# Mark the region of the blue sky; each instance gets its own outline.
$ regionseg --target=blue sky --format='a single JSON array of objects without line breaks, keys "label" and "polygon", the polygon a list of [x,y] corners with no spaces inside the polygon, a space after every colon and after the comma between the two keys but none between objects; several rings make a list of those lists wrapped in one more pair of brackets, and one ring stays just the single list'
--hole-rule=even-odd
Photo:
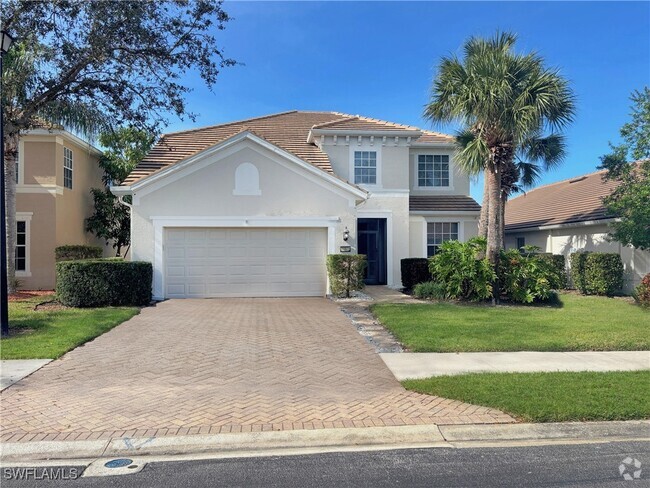
[{"label": "blue sky", "polygon": [[[226,0],[224,8],[234,18],[218,36],[220,47],[243,65],[224,70],[212,93],[206,89],[197,75],[188,72],[186,81],[194,90],[189,97],[188,109],[199,114],[196,122],[173,120],[168,131],[179,130],[294,109],[331,110],[364,115],[441,131],[452,131],[453,127],[432,126],[420,116],[428,98],[430,84],[441,56],[457,52],[469,36],[492,36],[497,29],[515,31],[519,36],[518,49],[524,52],[535,50],[569,79],[576,94],[578,111],[575,121],[567,131],[568,154],[563,166],[543,176],[542,184],[593,171],[599,163],[598,157],[608,151],[608,141],[617,142],[620,126],[628,120],[630,92],[650,84],[650,2],[272,2],[243,2]],[[481,181],[472,184],[472,195],[479,200],[481,193]]]}]

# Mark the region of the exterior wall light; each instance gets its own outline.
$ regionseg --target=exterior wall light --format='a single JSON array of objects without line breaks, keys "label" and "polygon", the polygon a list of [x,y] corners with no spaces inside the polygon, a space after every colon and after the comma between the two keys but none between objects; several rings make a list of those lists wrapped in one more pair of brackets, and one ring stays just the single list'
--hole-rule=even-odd
[{"label": "exterior wall light", "polygon": [[349,237],[350,233],[346,225],[344,232],[343,233],[343,239],[346,243],[349,239]]}]

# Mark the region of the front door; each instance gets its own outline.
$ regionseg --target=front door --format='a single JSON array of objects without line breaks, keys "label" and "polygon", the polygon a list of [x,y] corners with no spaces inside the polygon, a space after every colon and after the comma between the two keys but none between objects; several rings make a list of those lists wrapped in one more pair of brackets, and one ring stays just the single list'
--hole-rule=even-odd
[{"label": "front door", "polygon": [[380,218],[363,218],[357,220],[358,253],[366,255],[367,259],[367,265],[365,283],[369,285],[383,285],[387,284],[387,244],[386,219]]}]

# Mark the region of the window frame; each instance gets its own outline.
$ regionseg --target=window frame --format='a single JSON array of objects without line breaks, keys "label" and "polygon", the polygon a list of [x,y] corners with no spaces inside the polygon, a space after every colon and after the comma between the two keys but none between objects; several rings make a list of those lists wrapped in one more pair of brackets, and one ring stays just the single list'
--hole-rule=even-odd
[{"label": "window frame", "polygon": [[423,246],[424,244],[424,257],[430,257],[436,254],[429,255],[429,246],[428,242],[429,230],[429,224],[443,224],[447,223],[452,224],[457,224],[457,240],[460,242],[464,242],[464,220],[456,218],[432,218],[425,220]]},{"label": "window frame", "polygon": [[[430,150],[420,150],[413,153],[412,172],[412,187],[415,190],[430,191],[454,191],[454,163],[453,152],[446,150],[442,150],[432,149]],[[449,168],[448,170],[449,174],[449,186],[420,186],[419,175],[419,160],[420,156],[447,156],[449,160],[448,162]]]},{"label": "window frame", "polygon": [[[382,165],[381,148],[375,145],[365,144],[352,144],[351,142],[349,156],[350,160],[349,169],[349,181],[353,184],[364,188],[377,189],[382,188]],[[375,170],[376,180],[374,184],[370,183],[355,183],[355,152],[375,152],[376,172]]]},{"label": "window frame", "polygon": [[[63,151],[63,188],[67,189],[72,190],[74,186],[74,160],[73,153],[72,149],[64,146]],[[67,180],[66,175],[66,171],[69,171],[70,176],[69,180],[70,182],[70,186],[67,186],[66,182]],[[69,153],[69,159],[70,165],[69,168],[66,164],[68,160],[67,156]]]},{"label": "window frame", "polygon": [[[33,212],[16,212],[16,227],[19,222],[25,222],[25,270],[19,270],[15,268],[15,273],[16,277],[31,277],[31,223]],[[14,267],[16,263],[16,258],[14,252]],[[16,240],[16,249],[18,248],[17,239]],[[16,236],[18,235],[17,228],[16,230]]]},{"label": "window frame", "polygon": [[[515,240],[516,249],[520,251],[526,244],[525,240],[525,236],[517,236]],[[521,246],[519,245],[520,239],[523,240],[523,244]]]}]

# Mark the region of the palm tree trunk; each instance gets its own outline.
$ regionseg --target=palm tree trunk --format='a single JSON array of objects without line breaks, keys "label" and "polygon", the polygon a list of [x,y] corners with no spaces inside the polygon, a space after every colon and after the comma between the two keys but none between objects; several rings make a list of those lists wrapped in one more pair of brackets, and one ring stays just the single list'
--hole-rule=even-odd
[{"label": "palm tree trunk", "polygon": [[500,209],[501,195],[501,169],[499,165],[491,161],[485,171],[485,176],[488,181],[487,185],[489,189],[489,205],[490,211],[488,217],[487,242],[487,257],[497,273],[497,277],[493,284],[493,304],[498,303],[500,294],[498,273],[500,252],[502,242],[500,220],[501,213]]},{"label": "palm tree trunk", "polygon": [[479,237],[487,238],[488,229],[489,207],[489,180],[484,173],[484,180],[483,197],[481,210],[479,220]]},{"label": "palm tree trunk", "polygon": [[15,292],[15,253],[16,231],[16,165],[18,154],[18,134],[5,133],[5,149],[4,158],[5,186],[6,217],[7,251],[7,270],[8,292],[11,293]]},{"label": "palm tree trunk", "polygon": [[505,209],[506,203],[508,199],[508,194],[504,191],[501,192],[500,213],[500,224],[499,228],[500,240],[500,248],[505,249]]}]

